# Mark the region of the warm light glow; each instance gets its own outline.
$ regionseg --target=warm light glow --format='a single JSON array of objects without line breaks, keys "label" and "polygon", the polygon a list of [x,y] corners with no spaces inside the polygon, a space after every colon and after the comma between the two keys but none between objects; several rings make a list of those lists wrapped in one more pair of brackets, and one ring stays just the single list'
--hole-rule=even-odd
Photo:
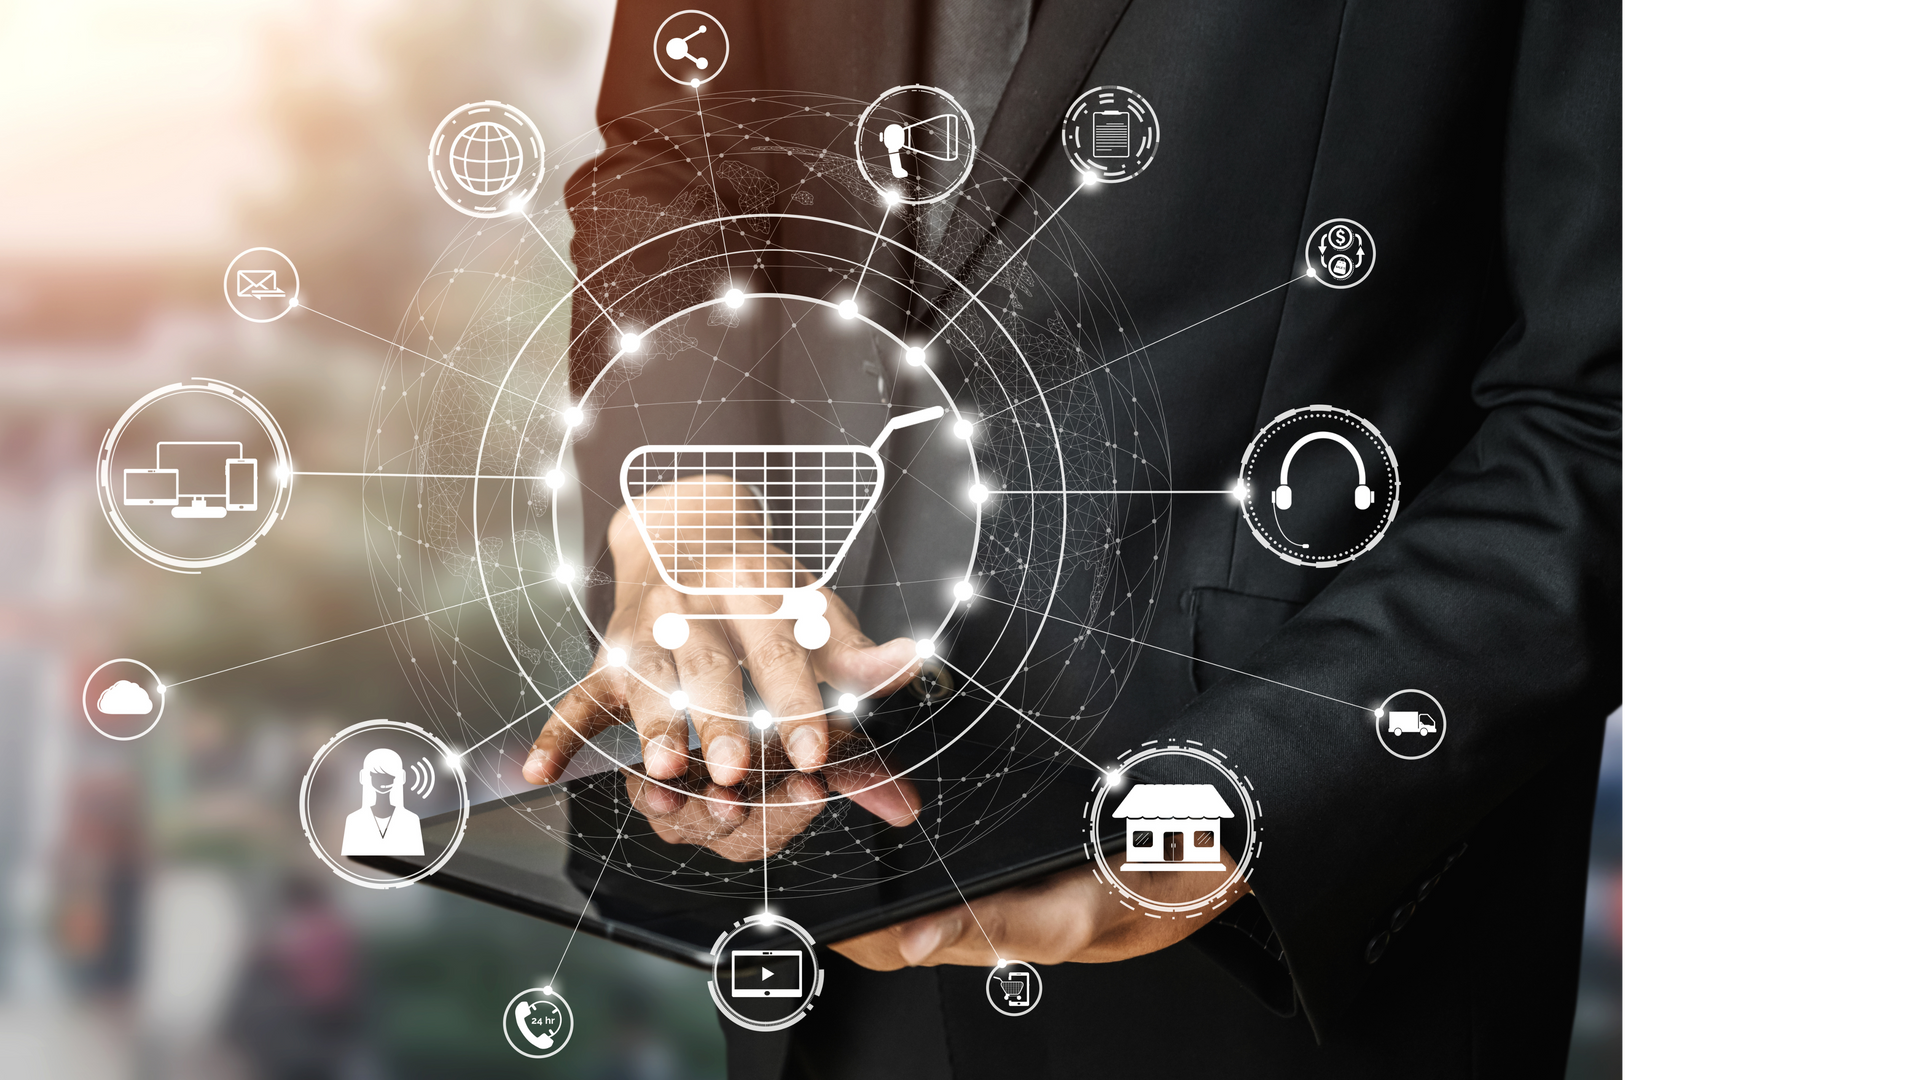
[{"label": "warm light glow", "polygon": [[568,564],[562,563],[555,567],[553,574],[554,579],[563,584],[571,584],[574,579],[574,569]]},{"label": "warm light glow", "polygon": [[961,440],[970,440],[975,426],[968,420],[960,417],[954,424],[952,428],[953,434]]},{"label": "warm light glow", "polygon": [[626,333],[621,336],[620,349],[621,353],[633,353],[639,350],[642,340],[640,335],[635,333]]},{"label": "warm light glow", "polygon": [[963,579],[955,582],[952,592],[958,601],[968,601],[974,594],[974,589],[969,580]]},{"label": "warm light glow", "polygon": [[737,288],[731,288],[725,294],[724,299],[727,305],[732,308],[738,308],[742,306],[744,302],[744,294]]},{"label": "warm light glow", "polygon": [[838,306],[839,313],[843,319],[853,320],[859,312],[857,305],[853,299],[848,299],[841,302]]},{"label": "warm light glow", "polygon": [[564,423],[570,428],[579,426],[584,421],[584,412],[580,407],[575,406],[565,409],[562,415]]},{"label": "warm light glow", "polygon": [[689,695],[684,690],[675,690],[669,694],[669,704],[675,711],[684,711],[689,707],[690,701]]},{"label": "warm light glow", "polygon": [[922,639],[916,643],[916,652],[919,657],[925,659],[933,656],[936,648],[935,643],[929,639]]},{"label": "warm light glow", "polygon": [[556,468],[545,475],[545,483],[552,489],[557,490],[562,487],[565,481],[565,475],[560,469]]},{"label": "warm light glow", "polygon": [[842,693],[838,700],[838,706],[839,710],[850,715],[857,710],[858,700],[852,693]]},{"label": "warm light glow", "polygon": [[980,483],[975,483],[968,489],[968,496],[975,504],[982,504],[990,498],[991,493],[985,485]]},{"label": "warm light glow", "polygon": [[616,647],[608,649],[608,660],[610,665],[617,667],[622,667],[627,663],[628,655],[625,650]]},{"label": "warm light glow", "polygon": [[752,722],[755,728],[763,731],[772,725],[772,719],[770,713],[765,710],[757,710],[752,717]]},{"label": "warm light glow", "polygon": [[918,367],[925,366],[925,348],[918,346],[909,346],[905,351],[905,361],[909,366]]}]

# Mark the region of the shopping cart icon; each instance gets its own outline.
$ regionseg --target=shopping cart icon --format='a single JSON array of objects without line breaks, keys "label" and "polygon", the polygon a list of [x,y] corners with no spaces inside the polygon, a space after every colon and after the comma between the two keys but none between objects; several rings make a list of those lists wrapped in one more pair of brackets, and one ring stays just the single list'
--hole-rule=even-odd
[{"label": "shopping cart icon", "polygon": [[[780,598],[779,608],[767,613],[667,613],[654,620],[653,637],[663,648],[676,649],[688,639],[690,619],[794,619],[795,639],[808,650],[824,646],[830,634],[822,588],[830,582],[878,500],[886,476],[879,450],[895,431],[939,419],[946,409],[935,406],[891,418],[871,445],[645,445],[630,452],[621,466],[625,504],[661,577],[673,590],[690,595],[748,595]],[[760,505],[746,505],[730,496],[690,509],[678,495],[652,494],[662,486],[704,475],[725,475],[759,493]],[[709,559],[727,556],[725,576],[712,573]],[[741,576],[761,584],[738,585]]]}]

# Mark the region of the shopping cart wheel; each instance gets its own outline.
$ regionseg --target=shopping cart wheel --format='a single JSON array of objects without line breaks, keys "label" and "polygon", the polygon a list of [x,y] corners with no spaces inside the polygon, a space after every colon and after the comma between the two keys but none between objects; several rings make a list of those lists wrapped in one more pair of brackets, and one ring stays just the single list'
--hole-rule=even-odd
[{"label": "shopping cart wheel", "polygon": [[657,644],[666,649],[673,650],[685,644],[690,634],[690,628],[687,620],[681,614],[670,612],[657,617],[653,627],[653,635]]},{"label": "shopping cart wheel", "polygon": [[830,636],[830,627],[828,621],[821,615],[812,615],[796,619],[794,625],[794,633],[796,641],[805,648],[811,650],[820,648],[826,644]]}]

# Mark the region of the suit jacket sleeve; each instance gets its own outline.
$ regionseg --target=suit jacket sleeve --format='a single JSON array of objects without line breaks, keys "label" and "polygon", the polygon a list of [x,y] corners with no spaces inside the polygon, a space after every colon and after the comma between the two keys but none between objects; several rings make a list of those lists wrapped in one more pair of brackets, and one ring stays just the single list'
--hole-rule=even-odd
[{"label": "suit jacket sleeve", "polygon": [[[1387,911],[1489,811],[1619,702],[1621,426],[1619,14],[1611,5],[1538,4],[1522,17],[1504,153],[1504,263],[1516,318],[1474,376],[1473,393],[1485,421],[1461,452],[1407,507],[1378,548],[1354,563],[1262,648],[1247,676],[1233,676],[1197,699],[1162,734],[1224,748],[1250,774],[1262,804],[1262,840],[1251,883],[1285,951],[1301,1004],[1319,1031],[1360,993]],[[1440,749],[1420,761],[1403,761],[1383,751],[1370,709],[1406,686],[1429,690],[1444,705],[1448,726]],[[1335,703],[1276,683],[1315,690],[1355,704]]]}]

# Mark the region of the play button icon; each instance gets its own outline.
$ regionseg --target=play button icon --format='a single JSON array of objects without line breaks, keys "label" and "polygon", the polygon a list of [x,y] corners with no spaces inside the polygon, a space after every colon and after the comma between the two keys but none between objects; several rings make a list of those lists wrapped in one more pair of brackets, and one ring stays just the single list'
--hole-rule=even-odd
[{"label": "play button icon", "polygon": [[763,982],[773,977],[773,972],[763,966],[760,971]]}]

